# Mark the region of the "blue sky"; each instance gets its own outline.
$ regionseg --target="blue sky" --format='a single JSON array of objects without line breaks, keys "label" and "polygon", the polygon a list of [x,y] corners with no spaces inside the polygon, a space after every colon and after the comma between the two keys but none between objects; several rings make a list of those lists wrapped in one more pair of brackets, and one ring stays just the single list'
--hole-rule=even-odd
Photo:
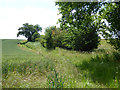
[{"label": "blue sky", "polygon": [[[57,19],[61,17],[57,15],[58,11],[57,6],[55,6],[55,4],[54,0],[0,0],[0,27],[1,25],[0,30],[0,39],[14,39],[18,37],[16,37],[18,30],[18,28],[22,26],[22,24],[27,23],[35,25],[35,24],[39,24],[43,29],[42,35],[45,29],[43,28],[45,28],[52,25],[56,25]],[[21,36],[18,38],[24,38],[26,37]]]}]

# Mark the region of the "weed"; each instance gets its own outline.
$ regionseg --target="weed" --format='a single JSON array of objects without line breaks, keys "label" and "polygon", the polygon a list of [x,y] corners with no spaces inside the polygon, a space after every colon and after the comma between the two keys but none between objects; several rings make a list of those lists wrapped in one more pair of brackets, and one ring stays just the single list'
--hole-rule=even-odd
[{"label": "weed", "polygon": [[61,75],[60,77],[59,75],[54,68],[54,72],[50,75],[48,77],[48,82],[49,88],[63,88],[64,83]]}]

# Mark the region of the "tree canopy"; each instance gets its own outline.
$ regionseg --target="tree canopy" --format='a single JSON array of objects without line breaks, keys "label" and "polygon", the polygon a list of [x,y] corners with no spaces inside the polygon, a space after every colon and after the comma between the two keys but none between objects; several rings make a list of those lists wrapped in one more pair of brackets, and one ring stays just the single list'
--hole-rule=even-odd
[{"label": "tree canopy", "polygon": [[116,2],[112,3],[104,3],[104,8],[102,8],[100,12],[99,12],[101,20],[103,19],[107,20],[108,24],[107,26],[105,22],[102,23],[102,25],[100,25],[102,33],[102,34],[104,37],[105,38],[109,40],[109,43],[115,47],[115,49],[120,50],[120,27],[119,29],[120,21],[120,2]]},{"label": "tree canopy", "polygon": [[[59,6],[58,11],[59,9],[59,14],[62,14],[62,18],[58,19],[58,23],[60,23],[60,26],[62,30],[66,30],[69,34],[66,34],[69,36],[66,36],[67,46],[71,47],[74,49],[85,51],[89,51],[92,50],[98,46],[99,42],[99,38],[98,34],[101,33],[104,38],[109,40],[109,43],[115,47],[115,49],[120,50],[120,27],[119,29],[120,21],[120,2],[111,2],[107,1],[109,2],[56,2],[56,6],[57,4]],[[107,23],[102,21],[106,20],[108,23],[108,25],[106,25]],[[69,45],[67,44],[70,43]],[[91,48],[88,48],[89,47]]]},{"label": "tree canopy", "polygon": [[28,41],[30,41],[34,42],[36,38],[39,38],[40,36],[39,31],[42,31],[42,26],[41,28],[38,24],[36,25],[31,25],[30,23],[30,25],[27,23],[26,23],[22,25],[24,26],[22,28],[21,26],[18,30],[20,31],[17,33],[17,37],[20,35],[22,35],[26,37]]},{"label": "tree canopy", "polygon": [[98,29],[96,24],[94,23],[95,19],[95,15],[101,6],[101,4],[100,3],[92,2],[56,2],[56,6],[57,5],[59,6],[58,10],[59,8],[59,14],[62,14],[62,19],[61,17],[58,21],[59,24],[60,22],[60,25],[61,29],[67,31],[67,33],[69,33],[66,39],[67,39],[68,42],[66,42],[70,44],[68,45],[66,45],[75,50],[87,51],[90,51],[97,47],[99,43],[99,37],[97,33],[97,31]]},{"label": "tree canopy", "polygon": [[[56,4],[58,6],[59,14],[63,15],[62,16],[62,17],[58,19],[58,23],[60,23],[60,28],[55,28],[57,27],[53,26],[46,28],[45,35],[46,36],[43,35],[40,41],[43,45],[45,47],[49,49],[57,47],[61,47],[63,48],[76,50],[81,51],[91,51],[96,48],[98,47],[100,40],[99,34],[101,33],[104,38],[109,40],[109,43],[115,47],[115,49],[120,50],[120,27],[119,29],[120,21],[120,2],[110,3],[112,2],[55,2],[55,6]],[[22,35],[29,39],[27,40],[30,41],[35,41],[37,37],[38,38],[41,36],[39,35],[41,34],[37,33],[43,29],[38,25],[32,26],[34,25],[28,25],[30,24],[26,23],[22,25],[24,26],[18,29],[19,31],[17,35],[17,36]],[[106,20],[108,23],[108,25],[106,25],[107,23],[103,21]]]}]

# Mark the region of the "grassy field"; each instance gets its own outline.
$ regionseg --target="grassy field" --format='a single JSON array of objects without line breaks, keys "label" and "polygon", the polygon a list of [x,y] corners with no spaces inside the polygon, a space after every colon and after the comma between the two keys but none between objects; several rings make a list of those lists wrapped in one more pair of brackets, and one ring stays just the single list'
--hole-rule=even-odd
[{"label": "grassy field", "polygon": [[41,46],[42,45],[38,42],[34,42],[36,43],[29,42],[24,45],[20,45],[16,44],[21,41],[19,40],[2,40],[2,87],[5,88],[56,88],[116,88],[120,87],[120,54],[116,51],[104,40],[101,41],[101,45],[98,46],[100,47],[92,52],[86,53],[88,52],[81,52],[69,50],[62,49],[57,47],[55,50],[47,50]]}]

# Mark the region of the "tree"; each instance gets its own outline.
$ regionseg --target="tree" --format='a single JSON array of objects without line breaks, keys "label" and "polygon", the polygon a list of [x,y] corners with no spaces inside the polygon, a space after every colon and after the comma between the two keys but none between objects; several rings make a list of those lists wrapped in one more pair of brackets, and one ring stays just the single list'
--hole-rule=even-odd
[{"label": "tree", "polygon": [[91,2],[82,3],[80,2],[56,2],[56,6],[57,5],[59,6],[58,11],[59,9],[59,14],[62,14],[62,18],[58,20],[58,23],[60,23],[60,27],[64,30],[67,31],[68,35],[67,33],[68,36],[66,36],[67,46],[75,50],[88,51],[90,51],[97,47],[99,43],[99,37],[97,33],[97,29],[98,30],[96,23],[95,25],[95,15],[101,6],[101,3]]},{"label": "tree", "polygon": [[41,35],[37,32],[36,32],[32,35],[31,39],[32,37],[32,41],[36,41],[39,40],[40,36]]},{"label": "tree", "polygon": [[40,34],[38,32],[42,30],[42,29],[43,28],[38,25],[34,25],[34,26],[30,24],[30,25],[27,23],[23,24],[23,27],[20,27],[18,30],[20,31],[17,33],[17,37],[20,35],[22,35],[26,37],[28,41],[30,41],[34,42],[36,38],[39,38],[40,36]]},{"label": "tree", "polygon": [[102,34],[104,37],[105,38],[109,40],[109,43],[115,47],[115,49],[120,50],[120,26],[119,28],[120,22],[120,2],[116,2],[112,3],[104,3],[104,9],[103,7],[99,13],[101,15],[100,19],[101,17],[101,21],[103,19],[107,20],[108,24],[107,26],[105,22],[104,21],[101,25],[101,30]]},{"label": "tree", "polygon": [[54,26],[50,26],[52,27],[47,27],[45,30],[45,34],[46,46],[47,49],[54,49],[55,47],[53,38],[53,34],[52,34],[54,29],[57,27]]}]

